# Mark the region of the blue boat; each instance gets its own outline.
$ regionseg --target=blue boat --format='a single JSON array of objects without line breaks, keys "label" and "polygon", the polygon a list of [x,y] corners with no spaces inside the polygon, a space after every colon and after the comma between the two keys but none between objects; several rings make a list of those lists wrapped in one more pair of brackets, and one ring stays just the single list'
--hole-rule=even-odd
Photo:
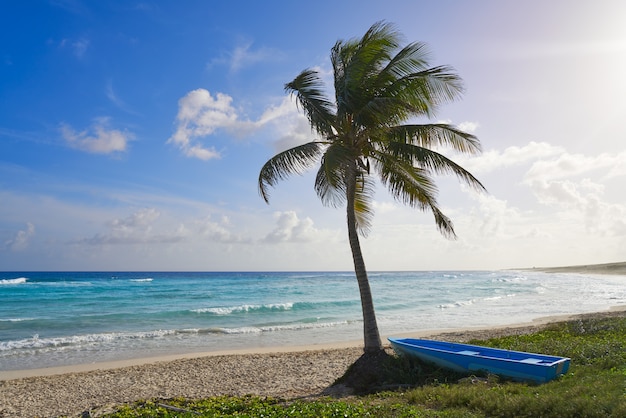
[{"label": "blue boat", "polygon": [[570,363],[569,358],[523,352],[492,348],[466,344],[429,340],[405,338],[406,339],[388,338],[394,350],[400,355],[412,356],[448,369],[464,373],[481,371],[507,377],[515,380],[542,383],[552,380],[568,371]]}]

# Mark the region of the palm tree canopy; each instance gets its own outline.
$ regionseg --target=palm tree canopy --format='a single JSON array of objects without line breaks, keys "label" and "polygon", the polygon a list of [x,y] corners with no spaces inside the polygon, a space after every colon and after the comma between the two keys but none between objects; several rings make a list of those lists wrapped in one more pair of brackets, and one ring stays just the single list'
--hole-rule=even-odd
[{"label": "palm tree canopy", "polygon": [[323,204],[331,206],[344,206],[349,182],[356,181],[354,206],[358,230],[362,233],[368,232],[373,212],[371,207],[374,185],[372,176],[376,175],[398,201],[422,210],[429,210],[433,213],[437,227],[445,236],[455,237],[452,222],[442,212],[437,203],[437,189],[432,176],[440,174],[453,174],[462,182],[478,190],[484,190],[484,186],[470,173],[436,150],[447,148],[459,153],[476,154],[482,150],[476,137],[446,123],[418,124],[409,122],[434,116],[440,106],[459,98],[463,91],[462,81],[449,66],[430,67],[427,47],[422,43],[411,43],[401,48],[401,36],[390,23],[377,22],[361,38],[337,42],[331,50],[335,97],[333,102],[326,96],[324,84],[319,73],[311,69],[304,70],[292,81],[285,85],[285,90],[296,97],[297,103],[320,139],[289,149],[271,158],[262,168],[259,177],[259,190],[265,201],[269,199],[268,188],[293,174],[299,174],[321,162],[315,181],[315,189]]}]

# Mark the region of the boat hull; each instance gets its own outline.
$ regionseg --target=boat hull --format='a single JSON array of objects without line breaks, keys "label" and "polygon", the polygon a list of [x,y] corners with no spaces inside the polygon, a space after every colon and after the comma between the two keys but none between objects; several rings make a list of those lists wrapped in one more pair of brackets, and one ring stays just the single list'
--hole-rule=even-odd
[{"label": "boat hull", "polygon": [[389,338],[391,345],[398,354],[412,356],[431,363],[456,371],[465,373],[472,372],[485,372],[507,377],[516,380],[544,383],[568,372],[570,362],[569,358],[485,347],[473,345],[430,340]]}]

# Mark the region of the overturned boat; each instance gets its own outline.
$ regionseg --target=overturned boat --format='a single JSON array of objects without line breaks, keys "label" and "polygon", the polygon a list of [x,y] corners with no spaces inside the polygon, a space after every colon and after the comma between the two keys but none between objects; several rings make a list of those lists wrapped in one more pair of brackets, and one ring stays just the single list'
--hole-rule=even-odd
[{"label": "overturned boat", "polygon": [[423,339],[400,338],[388,338],[394,350],[397,354],[416,357],[423,361],[433,363],[439,366],[463,373],[472,372],[486,372],[510,378],[516,380],[543,383],[552,380],[568,371],[570,363],[569,358],[494,348],[465,344]]}]

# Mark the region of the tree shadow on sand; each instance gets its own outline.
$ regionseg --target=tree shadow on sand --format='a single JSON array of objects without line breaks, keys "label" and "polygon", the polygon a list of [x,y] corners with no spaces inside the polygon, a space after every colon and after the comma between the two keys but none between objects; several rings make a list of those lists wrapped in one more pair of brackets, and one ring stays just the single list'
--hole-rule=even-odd
[{"label": "tree shadow on sand", "polygon": [[444,383],[457,382],[468,375],[444,369],[432,364],[423,362],[416,358],[391,354],[385,351],[381,351],[375,354],[364,354],[349,367],[344,374],[323,392],[324,395],[339,397],[353,395],[363,395],[386,391],[411,388],[436,383]]}]

